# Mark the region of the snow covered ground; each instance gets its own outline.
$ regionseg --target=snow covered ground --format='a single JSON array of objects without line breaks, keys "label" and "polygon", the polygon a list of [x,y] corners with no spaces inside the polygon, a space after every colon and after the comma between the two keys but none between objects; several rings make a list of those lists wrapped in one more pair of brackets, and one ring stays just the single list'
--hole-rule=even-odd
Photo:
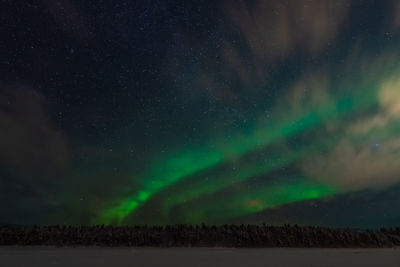
[{"label": "snow covered ground", "polygon": [[308,266],[390,266],[400,266],[400,249],[299,249],[295,248],[249,249],[213,248],[103,248],[90,247],[65,248],[43,247],[0,247],[0,266],[77,266],[172,266],[176,267],[185,266],[227,266],[231,267],[240,266]]}]

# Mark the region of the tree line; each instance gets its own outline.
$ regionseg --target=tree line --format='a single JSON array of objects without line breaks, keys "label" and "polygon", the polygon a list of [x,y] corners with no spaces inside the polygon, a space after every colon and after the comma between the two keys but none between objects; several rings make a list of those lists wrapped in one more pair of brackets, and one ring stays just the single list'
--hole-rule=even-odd
[{"label": "tree line", "polygon": [[62,246],[116,246],[159,247],[268,247],[311,247],[334,248],[363,247],[393,247],[400,246],[400,227],[388,229],[383,228],[374,230],[342,228],[332,228],[312,226],[285,225],[281,226],[255,225],[204,225],[190,225],[181,224],[177,225],[155,226],[107,226],[103,225],[87,226],[69,226],[63,225],[41,226],[0,225],[0,245],[39,245]]}]

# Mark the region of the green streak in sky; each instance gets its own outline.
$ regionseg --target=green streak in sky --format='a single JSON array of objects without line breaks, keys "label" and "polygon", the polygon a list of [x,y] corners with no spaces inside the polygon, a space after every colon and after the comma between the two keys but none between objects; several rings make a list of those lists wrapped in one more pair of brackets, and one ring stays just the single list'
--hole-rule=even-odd
[{"label": "green streak in sky", "polygon": [[170,156],[165,161],[158,164],[156,168],[149,173],[144,180],[143,189],[139,191],[130,198],[122,199],[111,208],[104,211],[100,216],[95,223],[114,224],[120,224],[126,216],[134,210],[141,204],[148,200],[153,194],[159,191],[181,179],[192,174],[219,164],[222,160],[222,154],[217,151],[211,150],[204,148],[198,148],[176,156]]},{"label": "green streak in sky", "polygon": [[[329,146],[328,141],[320,142],[317,146],[317,140],[314,140],[314,145],[310,144],[301,149],[290,151],[284,151],[279,154],[273,154],[266,162],[264,157],[251,157],[251,159],[246,159],[242,154],[238,169],[227,168],[211,173],[207,183],[204,182],[196,185],[193,190],[184,191],[179,194],[170,195],[163,208],[168,209],[177,204],[188,201],[206,194],[212,194],[235,183],[244,181],[255,176],[269,173],[280,168],[291,164],[319,151]],[[374,94],[368,95],[361,96],[356,95],[339,99],[336,103],[305,112],[303,116],[291,123],[282,124],[268,131],[264,128],[262,134],[265,139],[260,139],[261,148],[264,148],[274,141],[292,136],[312,128],[320,125],[328,120],[340,117],[354,110],[358,110],[376,103]]]},{"label": "green streak in sky", "polygon": [[[219,140],[203,147],[197,147],[173,154],[154,164],[154,168],[144,176],[142,189],[131,197],[120,199],[116,204],[102,212],[95,223],[120,224],[125,217],[155,194],[178,181],[202,171],[213,168],[223,163],[234,159],[246,157],[247,155],[265,148],[281,140],[318,127],[330,120],[340,118],[353,112],[369,108],[377,103],[377,89],[366,88],[362,90],[353,90],[349,93],[336,96],[336,100],[328,103],[321,103],[317,106],[308,107],[300,114],[283,115],[276,117],[282,120],[269,122],[264,125],[252,127],[243,132],[239,132],[229,140]],[[308,153],[307,151],[294,151],[282,164],[271,158],[272,164],[256,165],[250,163],[250,167],[241,166],[245,171],[237,177],[237,181],[242,181],[259,174],[273,170],[299,159]],[[224,179],[207,185],[203,185],[201,189],[192,191],[183,196],[172,196],[167,205],[174,205],[184,200],[195,198],[202,194],[215,192],[229,185]],[[286,203],[298,199],[288,196]],[[229,171],[224,176],[228,177]]]},{"label": "green streak in sky", "polygon": [[200,178],[198,183],[191,185],[192,190],[183,190],[179,194],[171,195],[169,197],[164,203],[164,209],[169,209],[173,206],[196,198],[208,194],[212,194],[222,189],[244,181],[252,177],[268,173],[290,164],[301,159],[305,156],[317,151],[317,147],[311,146],[305,149],[293,151],[287,155],[281,154],[276,154],[272,157],[268,158],[268,160],[262,157],[252,157],[248,159],[241,159],[238,163],[239,167],[233,169],[231,165],[223,166],[218,170],[214,170],[209,174],[204,174],[208,177],[207,182]]}]

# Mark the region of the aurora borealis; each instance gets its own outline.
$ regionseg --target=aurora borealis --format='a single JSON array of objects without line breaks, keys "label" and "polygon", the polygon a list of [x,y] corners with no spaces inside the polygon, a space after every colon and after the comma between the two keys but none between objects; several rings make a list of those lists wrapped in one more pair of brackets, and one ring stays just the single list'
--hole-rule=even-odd
[{"label": "aurora borealis", "polygon": [[373,227],[399,225],[400,216],[396,205],[400,200],[400,162],[400,4],[396,1],[351,0],[245,1],[101,1],[91,4],[73,0],[44,1],[22,4],[6,1],[3,15],[7,29],[0,84],[0,190],[3,214],[0,223],[134,224],[205,223],[291,223],[339,226]]}]

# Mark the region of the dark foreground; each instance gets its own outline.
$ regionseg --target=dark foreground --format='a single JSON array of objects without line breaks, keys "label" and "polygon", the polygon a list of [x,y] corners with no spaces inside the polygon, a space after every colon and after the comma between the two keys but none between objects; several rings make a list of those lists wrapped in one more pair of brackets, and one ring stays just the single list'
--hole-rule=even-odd
[{"label": "dark foreground", "polygon": [[286,225],[281,227],[261,225],[222,225],[216,226],[198,225],[176,225],[163,227],[133,226],[119,227],[103,226],[8,226],[2,225],[0,229],[0,245],[7,246],[17,245],[22,246],[35,246],[39,245],[52,246],[105,246],[114,247],[118,246],[147,247],[243,247],[252,248],[283,247],[302,248],[306,247],[323,248],[387,248],[400,246],[400,228],[375,230],[355,229],[341,229],[307,226],[294,226]]},{"label": "dark foreground", "polygon": [[254,267],[263,266],[319,266],[400,266],[400,249],[300,249],[280,248],[258,249],[216,248],[98,248],[92,247],[88,248],[80,247],[75,248],[33,247],[0,247],[0,266],[38,266],[42,267],[51,266],[59,267],[66,266],[82,267],[87,266],[172,266],[176,267],[185,266],[205,266],[209,267],[216,266],[223,267],[250,266]]}]

